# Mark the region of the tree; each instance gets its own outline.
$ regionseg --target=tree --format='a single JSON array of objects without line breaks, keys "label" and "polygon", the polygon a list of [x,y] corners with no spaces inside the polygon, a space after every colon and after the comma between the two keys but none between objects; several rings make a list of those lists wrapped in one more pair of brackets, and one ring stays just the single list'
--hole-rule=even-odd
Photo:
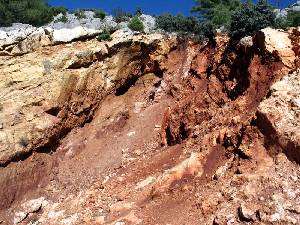
[{"label": "tree", "polygon": [[287,16],[287,20],[289,24],[289,25],[295,27],[300,26],[300,11],[289,11]]},{"label": "tree", "polygon": [[198,13],[198,16],[201,21],[205,22],[209,21],[214,25],[218,27],[222,26],[227,27],[229,27],[230,22],[232,13],[237,9],[240,7],[240,1],[238,0],[197,0],[196,5],[192,8],[192,12]]},{"label": "tree", "polygon": [[40,26],[45,24],[49,22],[53,19],[53,15],[56,15],[60,13],[66,14],[66,9],[59,7],[49,7],[47,0],[0,0],[0,26],[9,26],[13,23],[18,22],[30,24],[36,26]]},{"label": "tree", "polygon": [[238,39],[247,36],[255,34],[255,32],[266,27],[274,25],[276,16],[273,8],[264,0],[259,0],[257,4],[255,5],[250,1],[245,2],[240,9],[233,13],[230,28],[231,38]]},{"label": "tree", "polygon": [[4,1],[0,1],[0,26],[10,26],[13,21],[13,16],[11,12],[7,9],[7,5],[2,2]]},{"label": "tree", "polygon": [[156,26],[159,28],[168,32],[176,32],[187,33],[191,33],[195,32],[197,28],[196,28],[199,24],[197,18],[191,16],[187,17],[183,16],[184,15],[179,14],[175,16],[172,15],[167,13],[168,14],[163,14],[157,17],[156,20]]}]

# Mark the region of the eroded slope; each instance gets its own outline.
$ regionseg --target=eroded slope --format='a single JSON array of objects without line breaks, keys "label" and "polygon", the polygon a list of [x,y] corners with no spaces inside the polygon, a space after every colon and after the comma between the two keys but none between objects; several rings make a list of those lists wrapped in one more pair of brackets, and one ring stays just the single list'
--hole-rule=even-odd
[{"label": "eroded slope", "polygon": [[[289,156],[286,146],[280,142],[274,142],[272,138],[277,137],[285,143],[293,142],[293,152],[299,151],[299,144],[295,139],[298,135],[300,125],[296,122],[299,117],[297,105],[290,106],[289,102],[297,102],[297,95],[288,90],[284,92],[286,97],[282,100],[282,94],[272,90],[288,80],[290,90],[297,91],[299,72],[299,30],[284,32],[265,29],[260,32],[247,44],[232,45],[226,36],[218,36],[217,45],[213,46],[208,43],[200,44],[167,38],[146,46],[136,43],[117,45],[115,53],[107,58],[96,57],[91,64],[79,59],[73,65],[83,77],[86,70],[93,74],[84,85],[96,88],[70,89],[70,97],[53,117],[70,121],[62,124],[73,124],[69,128],[75,128],[62,139],[58,139],[54,154],[34,153],[22,162],[11,163],[1,170],[3,188],[2,197],[2,211],[3,223],[72,224],[295,224],[300,222],[299,188],[300,171],[297,158]],[[117,70],[108,69],[108,74],[120,77],[103,96],[99,94],[97,75],[102,74],[105,67],[111,68],[112,62],[122,62]],[[282,127],[270,115],[272,104],[279,101],[286,103],[275,108],[282,112],[288,111],[293,117],[288,116],[293,125],[284,124],[295,132],[284,132]],[[79,117],[72,117],[62,109],[80,108],[91,101],[93,107],[86,107],[83,111],[89,113],[82,124]],[[290,114],[280,113],[282,119]],[[274,146],[281,146],[273,151]],[[28,182],[30,178],[35,182]]]}]

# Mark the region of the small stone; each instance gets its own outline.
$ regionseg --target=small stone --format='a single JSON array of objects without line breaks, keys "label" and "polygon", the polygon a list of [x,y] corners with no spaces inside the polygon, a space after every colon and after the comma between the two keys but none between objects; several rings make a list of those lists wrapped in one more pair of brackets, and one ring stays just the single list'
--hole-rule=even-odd
[{"label": "small stone", "polygon": [[28,213],[24,212],[19,212],[15,214],[14,220],[14,224],[17,224],[21,222],[25,219],[26,219],[26,218],[28,215]]},{"label": "small stone", "polygon": [[105,223],[105,216],[100,216],[96,218],[95,221],[96,223],[103,224]]},{"label": "small stone", "polygon": [[136,150],[135,153],[138,157],[139,156],[142,154],[142,151],[140,150]]},{"label": "small stone", "polygon": [[24,209],[27,213],[32,213],[36,212],[40,210],[45,200],[45,198],[43,197],[40,198],[31,200],[26,202],[22,205]]},{"label": "small stone", "polygon": [[125,225],[125,222],[124,222],[119,221],[114,224],[116,225]]},{"label": "small stone", "polygon": [[298,179],[297,176],[291,175],[290,177],[295,183]]},{"label": "small stone", "polygon": [[138,183],[136,187],[137,190],[140,190],[149,185],[153,183],[154,181],[155,183],[156,178],[152,176],[147,177],[145,180],[144,180]]},{"label": "small stone", "polygon": [[130,202],[124,202],[120,201],[122,202],[118,202],[110,206],[110,211],[113,212],[118,212],[125,211],[131,209],[134,205],[134,203]]},{"label": "small stone", "polygon": [[235,218],[233,214],[230,214],[226,216],[227,220],[227,223],[228,225],[236,223],[235,222]]},{"label": "small stone", "polygon": [[247,208],[243,205],[241,205],[238,209],[238,214],[241,220],[244,221],[248,222],[256,220],[255,219],[255,211],[253,211]]},{"label": "small stone", "polygon": [[297,219],[289,216],[286,216],[286,221],[288,221],[288,222],[293,224],[297,224],[298,220],[297,222]]},{"label": "small stone", "polygon": [[272,222],[280,221],[281,217],[279,213],[275,213],[271,215],[270,220]]},{"label": "small stone", "polygon": [[130,137],[136,134],[136,132],[134,131],[132,131],[126,134],[128,135],[126,136]]}]

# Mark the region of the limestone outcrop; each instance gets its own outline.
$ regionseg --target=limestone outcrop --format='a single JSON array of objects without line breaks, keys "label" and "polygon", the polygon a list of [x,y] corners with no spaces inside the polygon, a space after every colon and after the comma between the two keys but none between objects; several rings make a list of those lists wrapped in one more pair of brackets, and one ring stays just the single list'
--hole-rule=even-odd
[{"label": "limestone outcrop", "polygon": [[[0,102],[1,109],[0,118],[0,141],[1,145],[0,158],[1,165],[41,147],[52,146],[56,139],[74,127],[81,125],[92,118],[94,111],[105,96],[126,84],[131,79],[135,79],[147,70],[152,71],[151,63],[155,64],[156,59],[155,52],[162,51],[157,55],[163,57],[175,43],[176,37],[165,37],[159,34],[145,35],[125,35],[119,30],[120,39],[115,38],[109,43],[99,42],[95,40],[84,42],[76,42],[69,44],[45,47],[21,57],[2,57],[0,72],[1,81]],[[167,48],[160,47],[167,46]]]},{"label": "limestone outcrop", "polygon": [[259,121],[259,125],[261,128],[269,138],[269,144],[272,149],[272,153],[285,152],[290,159],[300,162],[300,91],[300,72],[298,69],[297,71],[284,77],[283,79],[275,83],[271,88],[268,97],[260,103],[257,116]]},{"label": "limestone outcrop", "polygon": [[[53,22],[43,27],[36,28],[30,25],[15,23],[12,27],[4,28],[0,28],[0,55],[22,55],[36,50],[40,47],[59,44],[62,43],[68,43],[77,40],[83,40],[97,36],[100,33],[104,31],[113,32],[117,30],[127,31],[132,34],[132,32],[128,27],[128,22],[116,23],[112,16],[107,16],[103,19],[94,17],[94,12],[90,11],[84,11],[84,18],[79,18],[73,14],[67,13],[66,15],[60,14],[54,18]],[[152,16],[144,14],[140,16],[145,28],[144,32],[149,34],[155,30],[155,20]],[[66,21],[61,21],[62,16],[66,18]]]}]

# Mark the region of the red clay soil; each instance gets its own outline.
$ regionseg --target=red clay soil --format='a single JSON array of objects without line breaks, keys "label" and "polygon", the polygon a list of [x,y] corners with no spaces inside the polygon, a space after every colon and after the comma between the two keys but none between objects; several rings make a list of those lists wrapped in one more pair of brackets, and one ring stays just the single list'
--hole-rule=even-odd
[{"label": "red clay soil", "polygon": [[[53,154],[35,153],[28,158],[1,168],[0,175],[1,196],[0,207],[0,217],[4,224],[10,224],[14,214],[18,209],[21,202],[42,196],[53,202],[62,201],[71,196],[76,196],[92,188],[104,191],[97,195],[93,195],[86,203],[85,207],[97,211],[110,208],[105,216],[105,222],[98,222],[81,218],[76,224],[113,224],[121,218],[129,224],[138,223],[136,217],[143,221],[142,224],[199,224],[214,207],[205,210],[200,204],[202,197],[210,194],[212,190],[218,186],[217,181],[211,178],[216,174],[216,170],[230,160],[234,160],[228,174],[240,173],[253,170],[259,163],[257,159],[264,158],[267,153],[264,144],[264,137],[256,126],[255,113],[260,102],[267,94],[272,83],[281,78],[284,65],[273,55],[267,54],[257,47],[239,48],[230,45],[227,38],[223,37],[217,42],[217,46],[200,45],[189,42],[185,43],[173,50],[159,66],[164,75],[160,78],[154,74],[146,74],[140,77],[128,90],[109,95],[100,105],[91,122],[72,130],[61,142]],[[179,174],[165,178],[163,171],[168,171],[195,154],[203,165],[200,170],[197,166],[191,166]],[[111,203],[120,201],[135,202],[135,215],[131,215],[129,210],[117,211],[111,210]],[[148,177],[157,177],[161,177],[161,183],[157,182],[150,188],[139,191],[132,186]],[[240,148],[241,144],[248,146],[253,143],[256,147],[258,156],[254,157]],[[67,201],[60,206],[68,212],[73,212]],[[24,224],[29,223],[30,217],[23,220]],[[227,196],[223,196],[224,201],[228,201]]]}]

